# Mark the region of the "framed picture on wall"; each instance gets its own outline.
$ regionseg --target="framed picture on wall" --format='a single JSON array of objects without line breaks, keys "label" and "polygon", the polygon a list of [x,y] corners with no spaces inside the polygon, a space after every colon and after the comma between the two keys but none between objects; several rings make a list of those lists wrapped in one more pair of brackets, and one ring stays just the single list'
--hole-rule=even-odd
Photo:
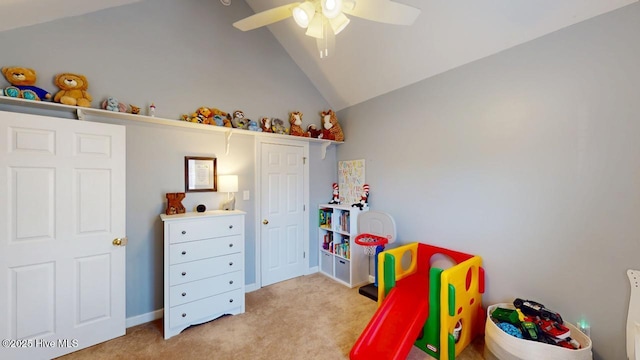
[{"label": "framed picture on wall", "polygon": [[196,192],[217,191],[217,167],[216,158],[212,157],[201,157],[185,156],[185,192]]}]

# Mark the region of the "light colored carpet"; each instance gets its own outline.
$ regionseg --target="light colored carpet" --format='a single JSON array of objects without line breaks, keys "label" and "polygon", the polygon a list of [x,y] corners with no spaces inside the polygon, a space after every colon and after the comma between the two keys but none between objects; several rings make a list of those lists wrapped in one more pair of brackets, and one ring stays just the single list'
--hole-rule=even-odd
[{"label": "light colored carpet", "polygon": [[[246,294],[246,312],[240,315],[223,317],[201,325],[191,327],[171,339],[163,340],[162,319],[127,329],[127,335],[59,358],[63,360],[84,359],[191,359],[242,360],[246,359],[311,360],[336,360],[347,359],[351,348],[377,308],[375,302],[359,294],[357,288],[350,289],[321,274],[313,274],[278,283]],[[483,339],[478,339],[464,350],[458,359],[463,360],[484,359],[482,355],[484,347]],[[425,353],[414,347],[407,358],[411,360],[430,359]]]}]

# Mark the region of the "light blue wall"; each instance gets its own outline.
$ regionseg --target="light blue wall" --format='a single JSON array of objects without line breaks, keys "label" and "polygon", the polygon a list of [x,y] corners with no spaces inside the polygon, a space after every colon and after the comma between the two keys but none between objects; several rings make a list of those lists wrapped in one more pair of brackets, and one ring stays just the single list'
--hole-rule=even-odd
[{"label": "light blue wall", "polygon": [[483,256],[486,273],[485,304],[511,301],[516,297],[536,300],[561,313],[566,321],[574,323],[583,316],[590,321],[595,359],[626,359],[625,328],[630,289],[625,270],[640,268],[640,96],[640,5],[636,4],[577,25],[344,110],[338,114],[350,139],[336,151],[338,160],[366,158],[366,178],[371,187],[372,209],[389,212],[396,219],[399,242],[425,242]]},{"label": "light blue wall", "polygon": [[[219,1],[199,0],[150,0],[90,14],[0,33],[0,66],[20,65],[33,68],[39,73],[38,85],[52,92],[58,91],[52,81],[55,74],[63,71],[87,75],[94,108],[107,96],[115,96],[125,103],[145,107],[152,101],[157,104],[157,117],[177,119],[201,106],[216,107],[230,112],[241,108],[251,120],[266,116],[287,119],[290,111],[298,110],[304,113],[304,124],[320,124],[319,111],[328,109],[328,104],[266,28],[244,33],[232,27],[233,22],[253,13],[243,1],[234,1],[231,7],[222,6]],[[184,190],[183,156],[212,155],[218,158],[218,172],[239,174],[239,189],[250,191],[251,201],[243,201],[238,197],[237,208],[247,211],[246,228],[246,284],[256,283],[255,272],[256,231],[255,226],[254,140],[252,136],[232,135],[229,155],[224,155],[224,134],[120,121],[114,121],[127,126],[127,234],[130,240],[127,249],[127,318],[145,314],[163,307],[163,290],[162,229],[159,215],[165,208],[164,193]],[[310,147],[310,209],[315,209],[324,196],[330,196],[332,182],[335,178],[335,146],[330,147],[325,160],[320,159],[320,144],[312,143]],[[203,203],[209,208],[217,208],[225,195],[214,193],[189,194],[183,203],[190,211],[196,204]],[[317,266],[317,247],[311,246],[310,267]],[[316,211],[310,211],[310,225],[316,224]],[[310,226],[311,241],[318,238],[314,226]],[[1,78],[0,87],[8,85]]]}]

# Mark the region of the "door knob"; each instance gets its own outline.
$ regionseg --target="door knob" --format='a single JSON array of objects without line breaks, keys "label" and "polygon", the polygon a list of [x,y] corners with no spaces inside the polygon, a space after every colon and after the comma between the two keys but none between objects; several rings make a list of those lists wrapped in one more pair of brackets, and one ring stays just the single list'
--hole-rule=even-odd
[{"label": "door knob", "polygon": [[266,225],[270,222],[266,219],[265,219],[261,222],[265,225]]},{"label": "door knob", "polygon": [[128,241],[127,237],[122,237],[124,238],[117,238],[112,241],[112,244],[115,246],[124,246],[126,245]]}]

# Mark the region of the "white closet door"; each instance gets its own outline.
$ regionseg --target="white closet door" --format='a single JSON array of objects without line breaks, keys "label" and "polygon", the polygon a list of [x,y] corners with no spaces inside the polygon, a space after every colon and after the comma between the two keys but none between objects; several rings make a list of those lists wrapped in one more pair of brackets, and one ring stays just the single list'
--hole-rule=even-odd
[{"label": "white closet door", "polygon": [[261,271],[262,287],[281,281],[304,275],[305,268],[304,225],[304,148],[300,146],[295,146],[261,143],[261,172],[260,176],[261,196],[261,214],[263,221],[261,229]]},{"label": "white closet door", "polygon": [[125,128],[120,126],[0,111],[0,295],[0,338],[7,339],[0,348],[0,359],[40,359],[56,357],[125,334],[125,247],[113,245],[113,239],[125,237]]}]

